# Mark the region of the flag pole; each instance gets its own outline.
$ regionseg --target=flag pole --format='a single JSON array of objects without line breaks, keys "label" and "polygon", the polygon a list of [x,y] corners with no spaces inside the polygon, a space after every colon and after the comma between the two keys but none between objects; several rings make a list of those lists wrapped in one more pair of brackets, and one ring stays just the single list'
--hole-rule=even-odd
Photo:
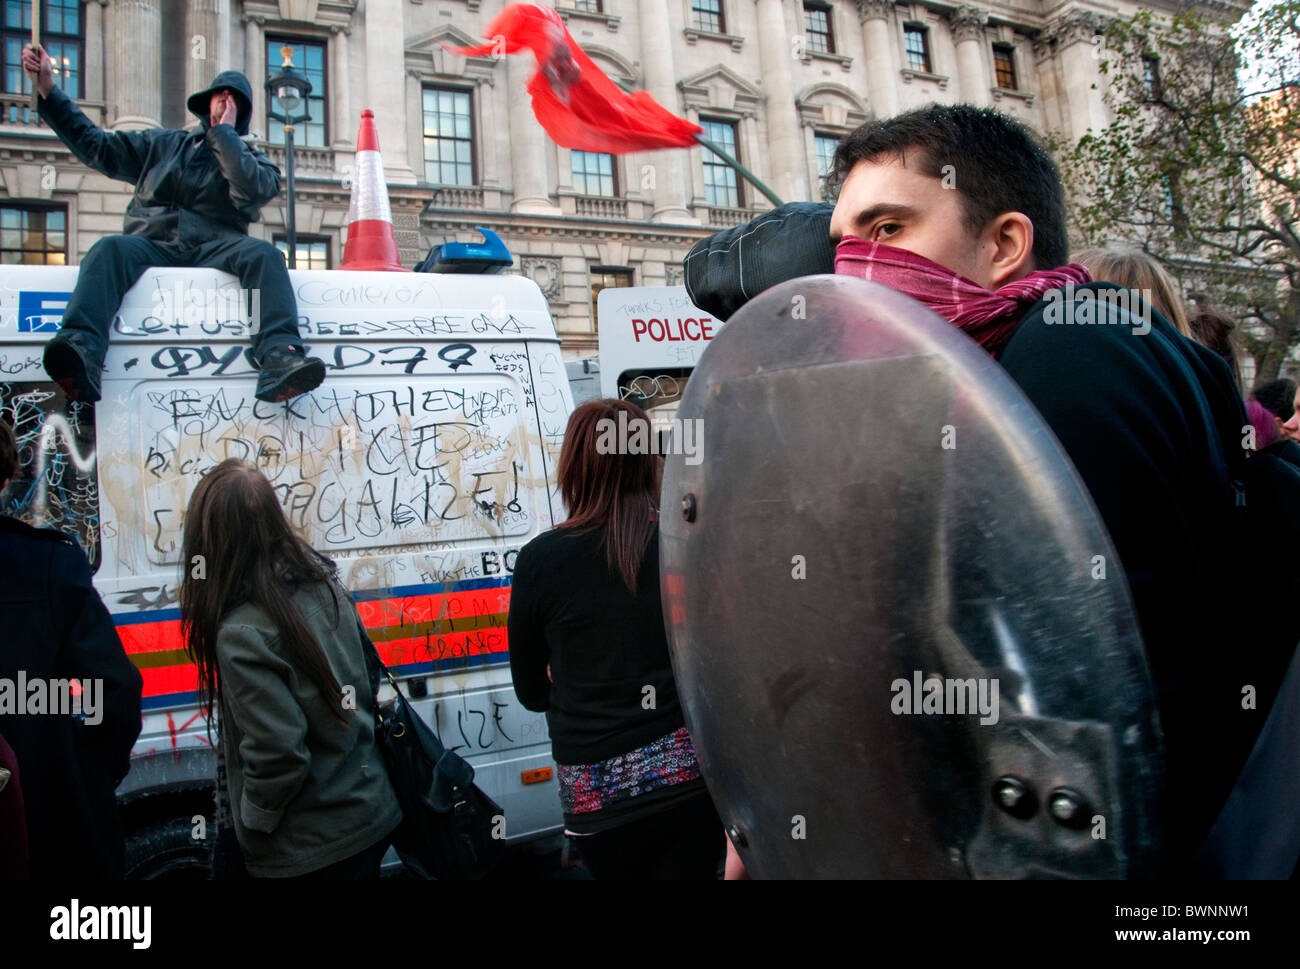
[{"label": "flag pole", "polygon": [[[32,0],[31,43],[33,50],[37,52],[39,59],[39,27],[40,5],[39,0]],[[39,89],[39,70],[36,78],[32,82],[31,109],[34,114],[38,109]]]},{"label": "flag pole", "polygon": [[695,136],[697,142],[710,150],[729,166],[754,185],[775,206],[780,206],[784,204],[781,199],[749,170],[715,143],[698,134]]}]

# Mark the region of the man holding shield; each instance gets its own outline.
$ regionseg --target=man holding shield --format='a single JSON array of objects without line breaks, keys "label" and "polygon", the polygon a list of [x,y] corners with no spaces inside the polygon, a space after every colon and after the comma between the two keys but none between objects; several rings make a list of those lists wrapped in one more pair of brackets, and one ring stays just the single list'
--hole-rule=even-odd
[{"label": "man holding shield", "polygon": [[1118,287],[1092,281],[1084,267],[1068,263],[1063,188],[1052,160],[1020,124],[995,112],[966,105],[933,106],[864,125],[844,138],[833,164],[840,186],[837,202],[788,204],[697,244],[685,261],[685,282],[693,303],[725,319],[764,289],[801,276],[835,271],[882,283],[925,304],[973,339],[998,361],[1044,417],[1082,477],[1123,562],[1156,687],[1165,739],[1171,812],[1165,841],[1175,864],[1185,864],[1205,836],[1233,785],[1265,718],[1242,710],[1242,688],[1258,689],[1260,711],[1267,711],[1296,645],[1295,624],[1261,620],[1243,628],[1232,591],[1239,528],[1233,516],[1232,466],[1240,455],[1244,408],[1223,359],[1182,336],[1159,313],[1108,298]]}]

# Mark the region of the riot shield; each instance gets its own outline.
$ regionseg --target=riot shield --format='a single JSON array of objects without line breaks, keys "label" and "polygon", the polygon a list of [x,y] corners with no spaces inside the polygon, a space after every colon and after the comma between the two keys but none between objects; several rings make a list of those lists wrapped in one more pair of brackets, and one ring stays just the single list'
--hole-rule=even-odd
[{"label": "riot shield", "polygon": [[1163,767],[1154,694],[1121,565],[1086,490],[1048,427],[1009,377],[976,344],[926,307],[881,285],[845,276],[813,276],[778,285],[748,303],[714,339],[691,377],[677,415],[700,446],[695,456],[676,445],[666,459],[661,512],[661,579],[676,682],[707,785],[747,869],[754,877],[993,878],[1038,877],[1142,877],[1155,871]]}]

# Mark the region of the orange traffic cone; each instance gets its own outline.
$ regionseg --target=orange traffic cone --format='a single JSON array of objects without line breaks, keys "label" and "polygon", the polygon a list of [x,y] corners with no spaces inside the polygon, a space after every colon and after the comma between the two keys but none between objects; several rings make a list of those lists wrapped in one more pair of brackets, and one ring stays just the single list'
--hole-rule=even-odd
[{"label": "orange traffic cone", "polygon": [[379,151],[373,111],[367,109],[362,111],[348,217],[348,232],[340,270],[411,271],[400,265],[381,156]]}]

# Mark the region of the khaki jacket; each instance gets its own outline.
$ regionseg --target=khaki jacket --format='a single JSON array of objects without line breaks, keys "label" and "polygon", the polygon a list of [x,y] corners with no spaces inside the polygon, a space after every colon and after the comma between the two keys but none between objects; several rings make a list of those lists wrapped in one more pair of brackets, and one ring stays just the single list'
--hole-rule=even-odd
[{"label": "khaki jacket", "polygon": [[238,607],[221,624],[217,645],[221,704],[221,742],[227,766],[227,781],[235,828],[249,874],[259,877],[285,877],[309,873],[344,859],[375,844],[399,824],[403,817],[375,739],[375,703],[365,664],[360,630],[353,602],[333,584],[321,583],[299,589],[292,601],[317,638],[343,691],[347,724],[341,725],[330,710],[335,700],[326,697],[286,659],[273,622],[259,607],[249,604]]}]

